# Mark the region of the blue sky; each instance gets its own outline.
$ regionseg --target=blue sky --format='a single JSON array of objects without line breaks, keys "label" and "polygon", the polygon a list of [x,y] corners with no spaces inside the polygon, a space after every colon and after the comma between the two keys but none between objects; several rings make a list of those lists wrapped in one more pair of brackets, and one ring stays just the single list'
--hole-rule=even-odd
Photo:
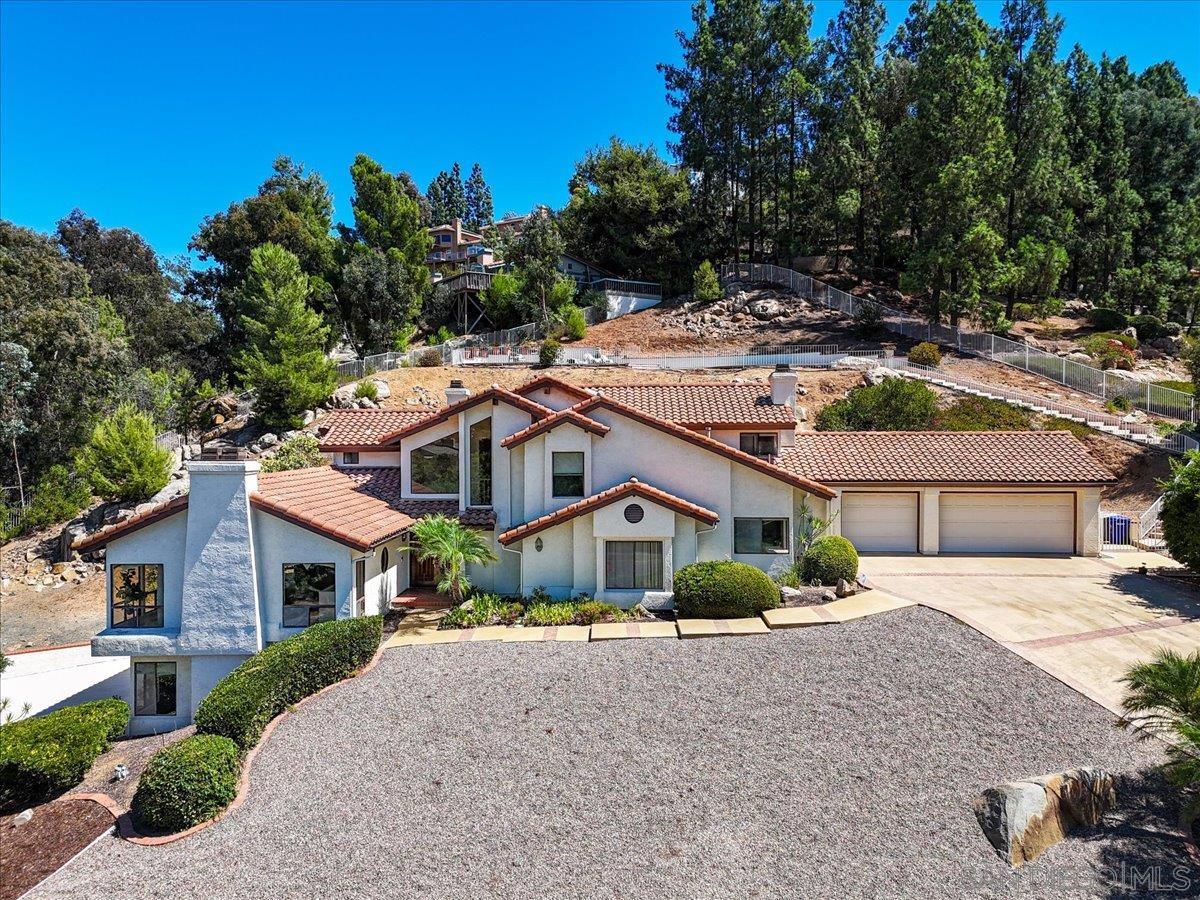
[{"label": "blue sky", "polygon": [[[106,224],[140,231],[162,255],[182,253],[201,218],[256,190],[277,154],[286,153],[323,173],[334,191],[337,216],[349,216],[349,164],[358,151],[370,154],[391,170],[409,169],[422,186],[454,161],[481,163],[495,195],[497,214],[542,202],[561,205],[575,160],[613,135],[666,149],[668,111],[656,62],[678,58],[675,30],[688,27],[690,2],[470,3],[41,3],[7,0],[0,5],[0,216],[45,231],[76,205]],[[1078,41],[1091,54],[1127,55],[1136,71],[1168,57],[1178,63],[1194,92],[1200,89],[1200,0],[1050,0],[1066,20],[1062,52]],[[822,31],[841,3],[818,0],[814,31]],[[906,13],[907,0],[889,3],[889,33]],[[978,2],[985,19],[998,20],[1000,0]]]}]

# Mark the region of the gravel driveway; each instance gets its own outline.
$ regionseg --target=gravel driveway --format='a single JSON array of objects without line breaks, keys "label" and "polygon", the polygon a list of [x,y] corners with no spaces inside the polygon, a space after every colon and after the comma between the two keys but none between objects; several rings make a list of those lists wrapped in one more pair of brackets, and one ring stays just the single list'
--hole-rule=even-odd
[{"label": "gravel driveway", "polygon": [[[276,731],[255,764],[250,800],[224,823],[174,845],[146,849],[106,837],[29,896],[79,898],[420,897],[424,898],[545,897],[627,898],[1128,896],[1105,873],[1157,865],[1168,882],[1185,857],[1173,827],[1177,810],[1156,779],[1133,775],[1152,760],[1152,749],[1113,727],[1111,715],[978,634],[931,610],[913,608],[849,624],[735,639],[554,644],[447,645],[390,650],[372,673],[323,696]],[[977,827],[969,802],[980,789],[995,782],[1082,764],[1102,765],[1131,775],[1122,787],[1127,809],[1105,828],[1071,840],[1015,873],[995,856]]]}]

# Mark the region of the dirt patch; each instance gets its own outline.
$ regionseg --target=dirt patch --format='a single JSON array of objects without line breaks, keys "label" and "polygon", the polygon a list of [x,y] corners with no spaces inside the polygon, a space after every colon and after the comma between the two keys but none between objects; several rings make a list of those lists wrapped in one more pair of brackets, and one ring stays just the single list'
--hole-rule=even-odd
[{"label": "dirt patch", "polygon": [[1141,513],[1163,493],[1159,482],[1170,475],[1170,457],[1166,453],[1137,446],[1123,440],[1099,434],[1086,436],[1084,443],[1093,456],[1116,476],[1117,482],[1101,490],[1104,512],[1127,514]]},{"label": "dirt patch", "polygon": [[[140,777],[151,757],[160,749],[188,737],[196,731],[194,725],[161,734],[127,738],[114,742],[107,751],[96,759],[81,783],[66,793],[95,792],[106,794],[128,810],[130,806]],[[117,764],[123,764],[128,771],[128,777],[119,781],[114,774]]]},{"label": "dirt patch", "polygon": [[113,825],[113,817],[105,808],[90,800],[48,803],[34,808],[32,819],[18,826],[14,825],[16,816],[5,817],[0,823],[0,900],[14,900],[53,873]]},{"label": "dirt patch", "polygon": [[78,584],[58,582],[58,586],[38,588],[14,582],[0,599],[0,645],[5,651],[55,646],[86,641],[107,626],[105,578],[97,574]]}]

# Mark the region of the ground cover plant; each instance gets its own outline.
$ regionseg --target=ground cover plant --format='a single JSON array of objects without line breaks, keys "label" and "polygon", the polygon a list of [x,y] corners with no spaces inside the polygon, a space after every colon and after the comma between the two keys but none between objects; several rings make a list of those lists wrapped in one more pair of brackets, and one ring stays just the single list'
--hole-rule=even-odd
[{"label": "ground cover plant", "polygon": [[439,626],[444,629],[482,627],[492,625],[506,625],[514,623],[521,615],[524,608],[519,601],[500,597],[495,594],[481,593],[473,596],[451,610],[442,620]]}]

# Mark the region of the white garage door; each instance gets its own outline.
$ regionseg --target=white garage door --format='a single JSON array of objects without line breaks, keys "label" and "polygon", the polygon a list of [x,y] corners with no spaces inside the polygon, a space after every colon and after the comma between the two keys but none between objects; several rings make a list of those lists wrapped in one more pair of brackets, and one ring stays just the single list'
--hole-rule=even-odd
[{"label": "white garage door", "polygon": [[1028,553],[1074,553],[1074,494],[1030,493],[998,494],[976,493],[942,493],[940,497],[939,552]]},{"label": "white garage door", "polygon": [[841,533],[851,541],[860,552],[916,552],[918,548],[918,494],[893,492],[846,492],[841,497]]}]

